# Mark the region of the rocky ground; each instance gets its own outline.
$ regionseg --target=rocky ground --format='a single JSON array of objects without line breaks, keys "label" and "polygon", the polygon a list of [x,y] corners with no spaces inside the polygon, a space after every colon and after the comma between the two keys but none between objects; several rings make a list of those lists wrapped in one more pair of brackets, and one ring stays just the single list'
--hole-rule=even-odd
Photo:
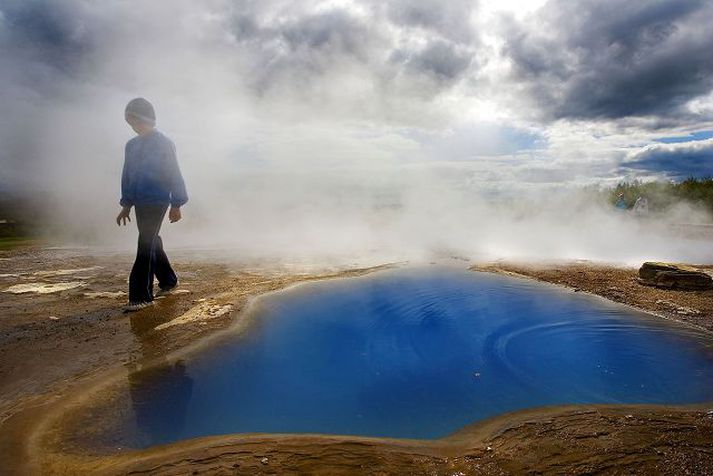
[{"label": "rocky ground", "polygon": [[[566,263],[556,262],[533,264],[524,264],[505,262],[497,262],[474,265],[470,269],[482,271],[499,273],[528,278],[560,285],[576,290],[591,293],[659,315],[663,317],[692,325],[713,332],[713,289],[694,291],[688,291],[673,289],[664,289],[640,284],[638,278],[638,268],[584,262]],[[697,265],[696,268],[713,273],[713,265]]]},{"label": "rocky ground", "polygon": [[[4,474],[392,474],[540,474],[544,473],[659,474],[713,474],[713,405],[682,408],[584,406],[533,410],[506,415],[466,428],[446,439],[422,441],[316,436],[242,436],[205,438],[142,451],[101,454],[66,447],[60,422],[72,403],[91,397],[90,388],[113,372],[121,372],[185,348],[234,324],[251,297],[304,280],[363,273],[370,270],[309,269],[252,263],[228,263],[177,255],[174,263],[181,277],[180,292],[158,302],[155,307],[128,316],[121,313],[131,256],[127,254],[88,254],[76,250],[29,248],[0,252],[0,457]],[[586,291],[711,330],[712,291],[682,292],[645,287],[636,283],[636,270],[587,263],[534,265],[498,263],[475,267],[487,271],[513,273]]]}]

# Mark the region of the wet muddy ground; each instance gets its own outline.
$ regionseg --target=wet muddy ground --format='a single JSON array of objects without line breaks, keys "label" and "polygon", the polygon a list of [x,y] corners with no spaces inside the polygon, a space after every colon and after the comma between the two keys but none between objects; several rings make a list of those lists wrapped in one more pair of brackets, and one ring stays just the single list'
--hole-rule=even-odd
[{"label": "wet muddy ground", "polygon": [[[464,429],[450,437],[435,441],[393,440],[349,437],[252,435],[205,438],[131,453],[98,454],[65,445],[60,425],[50,426],[47,421],[60,422],[66,403],[112,372],[123,372],[186,347],[235,323],[251,297],[301,281],[323,277],[365,273],[369,270],[315,269],[190,258],[177,255],[174,263],[181,277],[180,292],[159,301],[155,307],[128,316],[121,312],[131,258],[128,254],[87,255],[80,250],[26,248],[0,252],[0,456],[5,474],[75,474],[93,472],[103,474],[307,474],[485,474],[554,473],[652,474],[713,474],[713,404],[686,408],[587,406],[533,410],[506,415]],[[580,263],[528,266],[500,263],[483,267],[489,271],[515,273],[595,293],[707,329],[712,329],[713,295],[710,291],[689,293],[657,290],[636,284],[636,270]]]},{"label": "wet muddy ground", "polygon": [[121,307],[126,301],[126,282],[131,262],[131,255],[101,255],[87,256],[80,251],[64,250],[30,249],[25,251],[4,252],[0,258],[0,373],[0,415],[6,416],[14,401],[19,398],[49,391],[67,381],[117,364],[126,365],[167,353],[229,324],[231,315],[241,309],[249,296],[276,289],[309,276],[305,274],[265,273],[241,267],[206,262],[176,261],[181,280],[177,293],[157,301],[155,307],[133,314],[124,314]]}]

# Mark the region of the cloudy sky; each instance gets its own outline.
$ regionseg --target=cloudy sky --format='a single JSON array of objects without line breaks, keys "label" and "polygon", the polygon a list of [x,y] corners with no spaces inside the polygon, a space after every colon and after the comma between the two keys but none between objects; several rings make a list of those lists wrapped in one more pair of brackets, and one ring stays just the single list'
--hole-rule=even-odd
[{"label": "cloudy sky", "polygon": [[[122,123],[123,105],[134,96],[144,96],[156,103],[160,126],[178,143],[184,169],[210,183],[218,169],[222,178],[275,165],[290,171],[358,169],[366,175],[385,168],[408,170],[433,169],[463,177],[472,187],[501,188],[612,183],[623,178],[678,178],[713,175],[713,2],[703,0],[446,0],[309,0],[107,1],[71,0],[0,0],[0,187],[25,191],[54,181],[93,180],[98,194],[120,168],[122,143],[132,135]],[[83,177],[77,168],[94,171]]]}]

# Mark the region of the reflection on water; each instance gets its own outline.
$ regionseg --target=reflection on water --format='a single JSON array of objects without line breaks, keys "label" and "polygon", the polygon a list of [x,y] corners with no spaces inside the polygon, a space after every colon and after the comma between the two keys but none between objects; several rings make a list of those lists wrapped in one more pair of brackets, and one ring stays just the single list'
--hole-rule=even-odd
[{"label": "reflection on water", "polygon": [[[450,269],[434,268],[384,272],[363,278],[317,283],[264,299],[252,331],[217,344],[184,362],[133,372],[129,382],[134,414],[119,422],[118,434],[125,434],[128,446],[145,446],[198,436],[242,432],[308,432],[420,438],[433,438],[446,435],[474,421],[521,408],[566,403],[688,403],[713,400],[713,356],[709,343],[698,334],[588,296],[564,291],[548,286],[509,278]],[[138,433],[126,432],[129,426],[138,426]]]},{"label": "reflection on water", "polygon": [[[175,300],[169,299],[163,303],[162,312],[155,312],[156,308],[147,309],[147,312],[132,314],[130,318],[131,329],[136,338],[140,351],[135,360],[126,364],[129,370],[127,380],[135,426],[128,431],[129,439],[140,445],[149,445],[157,441],[171,441],[174,435],[184,432],[186,414],[193,387],[193,379],[188,375],[184,361],[170,363],[165,357],[165,343],[161,334],[154,331],[157,326],[166,322],[175,315]],[[144,368],[140,362],[152,362],[151,366]]]},{"label": "reflection on water", "polygon": [[183,361],[179,361],[174,364],[166,364],[136,371],[130,373],[128,379],[131,401],[138,429],[146,441],[166,441],[172,439],[173,435],[182,433],[185,428],[185,417],[193,386],[193,381],[187,374],[185,365]]}]

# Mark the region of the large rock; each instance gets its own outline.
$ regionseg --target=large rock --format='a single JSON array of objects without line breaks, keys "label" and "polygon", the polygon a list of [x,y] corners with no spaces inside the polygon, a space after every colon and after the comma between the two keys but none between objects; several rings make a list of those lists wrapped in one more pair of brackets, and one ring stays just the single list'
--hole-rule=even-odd
[{"label": "large rock", "polygon": [[713,278],[707,273],[690,266],[658,262],[645,262],[641,267],[639,271],[639,283],[663,288],[689,290],[703,290],[713,288]]}]

